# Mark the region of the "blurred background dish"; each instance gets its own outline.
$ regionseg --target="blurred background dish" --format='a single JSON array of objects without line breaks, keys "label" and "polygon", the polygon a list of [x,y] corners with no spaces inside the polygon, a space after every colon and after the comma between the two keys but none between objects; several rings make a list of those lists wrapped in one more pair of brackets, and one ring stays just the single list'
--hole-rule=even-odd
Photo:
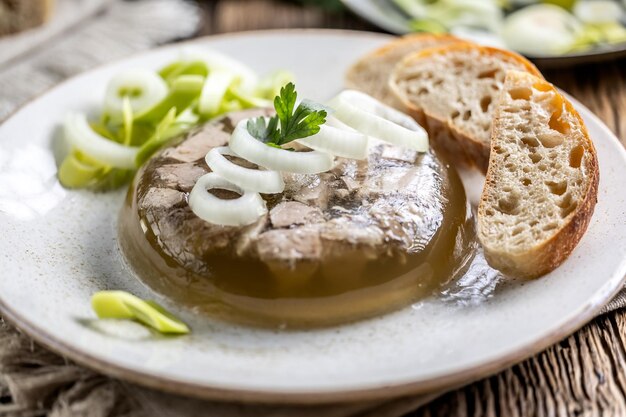
[{"label": "blurred background dish", "polygon": [[363,18],[388,31],[397,34],[405,34],[415,32],[449,33],[484,44],[511,49],[524,54],[542,67],[566,66],[615,59],[626,56],[626,12],[624,2],[617,0],[552,0],[548,1],[526,0],[342,0],[345,6]]}]

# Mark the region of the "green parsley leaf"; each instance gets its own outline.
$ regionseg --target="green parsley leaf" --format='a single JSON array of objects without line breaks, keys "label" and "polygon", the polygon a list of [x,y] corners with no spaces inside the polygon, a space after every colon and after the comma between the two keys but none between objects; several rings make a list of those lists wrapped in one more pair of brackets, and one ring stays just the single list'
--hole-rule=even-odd
[{"label": "green parsley leaf", "polygon": [[276,137],[278,133],[277,128],[278,123],[278,119],[275,117],[269,119],[269,123],[266,124],[266,119],[263,117],[259,117],[254,119],[250,119],[247,123],[247,129],[251,135],[261,141],[261,142],[268,143],[272,142],[272,139]]},{"label": "green parsley leaf", "polygon": [[307,100],[302,101],[298,107],[294,109],[297,97],[294,84],[290,82],[280,89],[280,94],[274,98],[274,105],[276,112],[276,116],[271,117],[267,123],[264,117],[249,120],[247,124],[247,129],[251,135],[262,142],[275,147],[279,147],[294,140],[310,136],[319,132],[321,125],[325,123],[328,112],[324,106]]}]

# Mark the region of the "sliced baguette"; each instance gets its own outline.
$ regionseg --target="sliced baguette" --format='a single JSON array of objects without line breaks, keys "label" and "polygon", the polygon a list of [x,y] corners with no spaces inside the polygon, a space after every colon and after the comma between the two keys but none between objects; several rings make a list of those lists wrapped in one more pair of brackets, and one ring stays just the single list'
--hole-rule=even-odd
[{"label": "sliced baguette", "polygon": [[449,35],[413,34],[398,38],[387,44],[365,55],[349,68],[346,74],[346,84],[348,88],[355,89],[366,93],[391,106],[402,109],[402,103],[397,99],[388,86],[388,79],[395,65],[399,62],[408,54],[428,48],[450,44],[464,41]]},{"label": "sliced baguette", "polygon": [[476,166],[486,173],[489,159],[490,140],[493,111],[503,85],[506,71],[512,69],[528,72],[541,77],[536,67],[520,55],[511,52],[469,43],[458,43],[427,49],[407,56],[393,69],[389,83],[390,87],[406,107],[408,111],[428,132],[434,147],[446,153],[452,160]]},{"label": "sliced baguette", "polygon": [[599,172],[596,151],[581,118],[569,101],[545,80],[524,72],[509,71],[495,112],[491,142],[491,157],[485,185],[478,210],[478,237],[483,246],[488,264],[506,274],[526,278],[538,277],[556,268],[568,257],[583,235],[592,216],[597,199]]}]

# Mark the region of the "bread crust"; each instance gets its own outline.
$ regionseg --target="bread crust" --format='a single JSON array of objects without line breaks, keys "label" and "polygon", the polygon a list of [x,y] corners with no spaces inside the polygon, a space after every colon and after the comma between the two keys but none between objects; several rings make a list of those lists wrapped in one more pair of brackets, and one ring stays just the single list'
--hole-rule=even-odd
[{"label": "bread crust", "polygon": [[[580,125],[584,138],[584,148],[586,153],[592,156],[584,159],[584,165],[585,171],[589,177],[582,202],[577,207],[568,217],[565,224],[549,239],[545,240],[524,253],[513,253],[505,251],[493,246],[496,242],[481,242],[489,265],[508,275],[529,279],[536,278],[546,274],[555,269],[567,259],[579,242],[586,231],[592,217],[597,200],[599,181],[599,169],[596,150],[581,117],[568,100],[559,93],[553,85],[544,80],[537,77],[534,83],[539,83],[551,89],[562,98],[568,112],[576,117]],[[487,196],[491,187],[497,180],[497,173],[501,168],[493,160],[487,172],[485,185],[478,208],[478,228],[481,229],[481,222],[486,216]],[[494,125],[501,123],[499,111],[496,111]],[[497,129],[492,129],[492,147]]]},{"label": "bread crust", "polygon": [[[583,133],[585,151],[588,156],[583,159],[583,165],[588,177],[584,197],[573,212],[569,214],[561,228],[551,237],[540,242],[527,251],[521,252],[508,252],[498,246],[498,242],[482,242],[488,263],[505,274],[522,278],[535,278],[554,270],[568,258],[586,231],[592,217],[597,200],[599,181],[599,169],[596,151],[581,117],[568,100],[563,98],[567,111],[576,117]],[[497,182],[498,163],[494,162],[490,165],[490,156],[493,145],[493,140],[486,143],[457,128],[447,120],[436,116],[430,112],[415,105],[402,93],[394,82],[396,69],[388,81],[387,86],[401,104],[395,104],[409,114],[428,131],[432,146],[449,157],[452,161],[466,165],[474,165],[487,175],[486,182],[478,209],[478,222],[485,218],[485,197],[490,187]],[[475,45],[452,37],[447,37],[449,44],[427,48],[407,55],[395,66],[408,65],[415,60],[424,59],[435,54],[473,49],[485,54],[501,56],[505,59],[518,62],[525,72],[561,96],[553,86],[544,80],[543,76],[535,66],[523,57],[513,52]],[[362,65],[369,65],[369,59],[382,57],[392,52],[398,47],[413,42],[425,43],[432,39],[433,35],[410,35],[394,41],[366,55],[351,67],[347,75],[348,83],[355,78],[354,73],[360,71]],[[492,127],[500,124],[499,111],[496,107]],[[492,128],[492,139],[497,129]]]},{"label": "bread crust", "polygon": [[521,64],[527,72],[543,79],[543,75],[539,71],[530,61],[520,55],[513,52],[466,42],[460,42],[426,49],[408,55],[396,66],[388,83],[395,96],[401,101],[406,112],[417,120],[427,131],[430,137],[434,139],[432,143],[437,150],[447,155],[451,160],[464,165],[473,165],[486,174],[489,165],[490,145],[482,142],[470,134],[459,129],[447,120],[436,116],[427,110],[417,106],[403,94],[395,82],[398,68],[409,65],[417,60],[426,59],[433,55],[457,51],[475,50],[485,55],[499,55],[505,57]]},{"label": "bread crust", "polygon": [[[345,75],[346,86],[369,94],[391,106],[406,111],[404,105],[388,87],[387,82],[392,69],[404,56],[414,51],[427,48],[433,45],[441,45],[457,43],[466,43],[466,41],[447,34],[416,33],[418,34],[409,34],[398,38],[364,55],[348,69]],[[382,91],[371,88],[375,86],[382,86]],[[389,72],[385,71],[385,67],[389,67]]]},{"label": "bread crust", "polygon": [[449,34],[416,33],[412,34],[408,34],[397,38],[390,42],[367,54],[358,61],[355,65],[368,59],[375,56],[382,56],[386,55],[400,47],[409,44],[418,44],[422,45],[428,43],[433,42],[465,43],[470,43],[459,38]]}]

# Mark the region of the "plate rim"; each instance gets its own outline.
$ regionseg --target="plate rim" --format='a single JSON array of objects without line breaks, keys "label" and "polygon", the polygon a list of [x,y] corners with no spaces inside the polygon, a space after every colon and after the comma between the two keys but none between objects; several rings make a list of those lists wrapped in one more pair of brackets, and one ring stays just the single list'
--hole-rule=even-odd
[{"label": "plate rim", "polygon": [[[28,319],[15,312],[4,300],[0,293],[0,311],[5,319],[41,345],[59,355],[70,359],[77,363],[106,375],[162,391],[209,400],[233,400],[247,402],[261,402],[279,404],[315,404],[379,400],[410,395],[426,394],[450,389],[488,376],[522,361],[553,345],[586,325],[621,288],[626,280],[626,258],[595,295],[591,298],[560,327],[554,330],[541,339],[518,347],[485,363],[478,363],[455,373],[436,376],[425,380],[409,382],[404,381],[367,388],[324,390],[288,391],[256,389],[227,388],[168,377],[134,369],[98,358],[55,337],[44,329],[40,329]],[[172,49],[188,44],[199,43],[216,38],[293,33],[307,33],[317,35],[369,37],[380,39],[393,39],[393,35],[366,31],[333,29],[271,29],[247,31],[210,35],[148,49],[98,66],[70,77],[27,101],[12,112],[0,123],[0,127],[38,100],[64,86],[78,76],[82,76],[128,59],[152,53],[157,50]],[[577,100],[573,98],[574,106],[585,111],[585,115],[592,119],[620,150],[621,157],[626,161],[626,150],[613,133],[594,113]]]}]

